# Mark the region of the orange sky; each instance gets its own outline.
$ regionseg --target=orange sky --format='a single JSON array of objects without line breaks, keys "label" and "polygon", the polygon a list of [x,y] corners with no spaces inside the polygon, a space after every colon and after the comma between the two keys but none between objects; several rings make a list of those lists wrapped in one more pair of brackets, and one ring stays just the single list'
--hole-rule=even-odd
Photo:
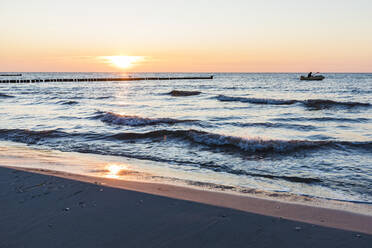
[{"label": "orange sky", "polygon": [[[142,0],[134,1],[90,1],[88,6],[86,1],[70,0],[53,3],[44,0],[26,1],[2,0],[0,4],[0,71],[126,71],[155,72],[295,72],[299,71],[348,72],[372,72],[372,2],[363,0],[326,2],[316,0],[309,3],[299,3],[291,0],[275,1],[271,0],[263,1],[212,1],[189,1],[165,0],[155,2]],[[129,66],[120,67],[101,58],[109,56],[135,56],[144,58]]]}]

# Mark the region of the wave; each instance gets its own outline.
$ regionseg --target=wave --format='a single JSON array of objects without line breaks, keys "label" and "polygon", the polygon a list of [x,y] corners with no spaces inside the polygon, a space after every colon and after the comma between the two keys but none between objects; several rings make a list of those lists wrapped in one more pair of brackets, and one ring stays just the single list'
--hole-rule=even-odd
[{"label": "wave", "polygon": [[91,98],[94,99],[100,100],[104,99],[108,99],[112,97],[113,96],[99,96],[101,97]]},{"label": "wave", "polygon": [[68,105],[74,105],[80,103],[76,101],[60,101],[56,103],[59,103],[57,104]]},{"label": "wave", "polygon": [[15,96],[11,95],[8,95],[4,93],[0,93],[0,98],[12,98]]},{"label": "wave", "polygon": [[[216,134],[194,130],[159,130],[150,132],[138,133],[108,133],[104,134],[100,133],[70,133],[55,129],[51,130],[41,130],[41,131],[22,129],[0,129],[0,139],[24,143],[32,145],[41,145],[46,146],[63,151],[87,153],[129,157],[146,160],[199,166],[201,168],[238,175],[242,175],[272,179],[283,180],[299,183],[316,183],[324,181],[319,178],[315,178],[299,175],[286,175],[266,173],[257,173],[239,169],[231,168],[230,166],[212,162],[203,162],[184,160],[181,158],[163,157],[135,151],[131,151],[124,147],[133,143],[138,143],[132,141],[150,139],[151,142],[180,142],[185,141],[190,142],[194,146],[198,144],[209,147],[217,152],[229,152],[234,151],[239,154],[254,153],[258,153],[264,155],[274,153],[284,155],[288,155],[299,150],[318,149],[328,149],[332,148],[339,149],[363,149],[372,152],[372,142],[327,141],[289,140],[264,140],[256,138],[245,138]],[[119,145],[122,142],[126,143],[121,150]],[[114,141],[116,149],[112,149],[113,145]],[[172,143],[168,144],[172,147]]]},{"label": "wave", "polygon": [[292,129],[308,131],[313,130],[319,129],[318,128],[312,125],[293,124],[283,123],[264,122],[252,123],[245,123],[237,122],[234,122],[230,123],[226,123],[224,124],[229,124],[234,126],[243,127],[257,127],[276,128],[281,128]]},{"label": "wave", "polygon": [[276,99],[256,98],[236,97],[227,96],[223,95],[220,95],[216,97],[219,101],[233,101],[249,103],[256,104],[263,104],[282,105],[289,105],[293,104],[297,102],[296,100],[286,100]]},{"label": "wave", "polygon": [[191,122],[195,122],[195,120],[183,120],[168,118],[147,118],[136,116],[126,115],[122,115],[111,112],[98,112],[98,114],[95,118],[99,119],[103,122],[113,124],[119,125],[136,126],[157,125],[162,124],[166,124],[171,125],[179,123]]},{"label": "wave", "polygon": [[[66,138],[71,138],[74,136],[81,136],[87,138],[95,138],[97,139],[105,136],[98,134],[87,134],[83,133],[77,134],[72,134],[56,130],[46,130],[38,131],[23,129],[0,129],[0,138],[28,144],[35,144],[49,139]],[[312,178],[293,176],[276,175],[253,173],[247,171],[234,169],[227,166],[216,165],[209,163],[197,163],[196,165],[200,167],[237,175],[242,175],[272,179],[280,179],[292,182],[305,183],[312,183],[321,182],[321,180],[316,178]],[[193,140],[193,136],[189,136],[189,134],[195,135],[196,132],[200,135],[206,134],[202,132],[193,130],[185,131],[179,131],[161,130],[147,133],[124,133],[108,136],[109,139],[122,140],[144,139],[149,138],[164,138],[164,136],[171,136],[181,138],[191,137]],[[84,153],[89,153],[107,155],[118,155],[109,151],[104,151],[101,149],[94,149],[92,146],[76,143],[73,147],[70,146],[62,148],[63,151],[72,151]],[[167,159],[163,159],[149,156],[129,154],[125,154],[125,156],[141,159],[163,162],[174,162],[184,164],[194,164],[194,162],[188,161],[175,161]],[[54,144],[60,144],[58,141]],[[205,143],[210,144],[210,141]],[[223,142],[219,144],[226,144]],[[214,141],[213,144],[217,144]]]},{"label": "wave", "polygon": [[74,143],[78,142],[105,140],[109,135],[91,132],[87,133],[81,133],[77,132],[71,133],[55,129],[46,130],[42,130],[16,129],[0,129],[0,139],[23,143],[32,145],[33,144],[43,144],[53,147],[62,147],[66,144],[62,144],[61,141],[67,141],[67,145],[70,147],[75,147]]},{"label": "wave", "polygon": [[24,129],[0,129],[0,138],[7,140],[29,144],[35,144],[44,139],[62,138],[63,137],[69,136],[69,134],[64,132],[59,131],[54,129],[52,130],[43,130],[39,131]]},{"label": "wave", "polygon": [[96,133],[69,133],[54,129],[52,130],[43,130],[39,131],[24,129],[0,129],[0,139],[2,139],[31,144],[34,144],[40,141],[52,139],[61,139],[66,138],[71,139],[78,138],[82,141],[109,140],[113,140],[128,141],[146,139],[157,139],[163,141],[167,141],[186,140],[192,143],[208,146],[212,148],[216,148],[229,150],[238,150],[239,152],[256,153],[288,153],[293,151],[305,149],[334,148],[338,149],[351,148],[358,148],[372,150],[372,141],[360,142],[325,140],[319,140],[315,141],[307,140],[266,140],[258,138],[248,138],[224,135],[195,130],[191,129],[187,130],[159,130],[141,133],[127,132],[113,134],[111,133],[104,134]]},{"label": "wave", "polygon": [[306,121],[327,122],[339,122],[354,123],[358,123],[367,122],[370,120],[367,118],[344,118],[326,117],[296,117],[292,118],[275,118],[270,120],[277,121],[295,121],[302,122]]},{"label": "wave", "polygon": [[152,139],[159,138],[163,140],[170,139],[182,139],[211,147],[225,148],[229,150],[236,149],[242,152],[255,153],[287,153],[298,150],[305,149],[334,148],[359,148],[372,150],[372,142],[360,142],[338,141],[332,141],[334,140],[327,141],[321,140],[317,141],[303,140],[265,140],[258,138],[245,138],[218,134],[194,130],[160,130],[143,133],[123,133],[112,135],[111,138],[122,140],[145,139]]},{"label": "wave", "polygon": [[202,163],[198,165],[202,168],[206,168],[217,172],[225,172],[230,174],[257,177],[272,179],[279,179],[288,181],[292,182],[305,183],[313,183],[322,182],[322,180],[318,178],[313,178],[304,176],[304,177],[299,176],[285,175],[276,175],[265,173],[253,173],[245,170],[239,169],[235,169],[225,165],[217,165],[212,162],[208,162],[210,163]]},{"label": "wave", "polygon": [[308,108],[317,109],[326,109],[334,107],[345,107],[349,108],[356,107],[368,107],[372,104],[368,103],[356,102],[346,102],[336,101],[324,99],[319,99],[297,100],[287,100],[281,99],[259,98],[236,97],[220,95],[216,97],[219,101],[232,101],[249,103],[256,104],[280,105],[290,105],[298,103],[302,104]]},{"label": "wave", "polygon": [[308,99],[310,100],[299,101],[307,107],[313,108],[316,109],[326,109],[339,106],[342,107],[349,107],[347,108],[356,107],[367,107],[371,105],[369,103],[353,102],[342,102],[330,100],[322,99]]},{"label": "wave", "polygon": [[167,94],[169,94],[169,95],[178,97],[179,96],[190,96],[202,94],[201,93],[200,91],[183,91],[177,90],[173,90]]}]

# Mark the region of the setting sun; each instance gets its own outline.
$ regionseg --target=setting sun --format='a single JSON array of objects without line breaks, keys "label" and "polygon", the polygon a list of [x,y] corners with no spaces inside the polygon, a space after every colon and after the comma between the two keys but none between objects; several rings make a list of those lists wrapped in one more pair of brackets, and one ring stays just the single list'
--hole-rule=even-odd
[{"label": "setting sun", "polygon": [[134,64],[139,62],[143,60],[144,58],[141,56],[104,56],[99,58],[102,58],[107,63],[108,63],[116,67],[121,68],[123,69],[132,67]]}]

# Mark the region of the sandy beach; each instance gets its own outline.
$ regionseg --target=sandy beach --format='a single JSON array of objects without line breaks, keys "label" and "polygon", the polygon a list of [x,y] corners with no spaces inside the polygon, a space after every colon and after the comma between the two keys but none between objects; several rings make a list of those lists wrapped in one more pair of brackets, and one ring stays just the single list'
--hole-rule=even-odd
[{"label": "sandy beach", "polygon": [[82,176],[52,171],[32,169],[15,169],[0,167],[1,198],[0,213],[0,247],[175,247],[370,247],[372,240],[372,217],[338,210],[333,210],[245,197],[217,192],[213,192],[160,184],[135,182]]}]

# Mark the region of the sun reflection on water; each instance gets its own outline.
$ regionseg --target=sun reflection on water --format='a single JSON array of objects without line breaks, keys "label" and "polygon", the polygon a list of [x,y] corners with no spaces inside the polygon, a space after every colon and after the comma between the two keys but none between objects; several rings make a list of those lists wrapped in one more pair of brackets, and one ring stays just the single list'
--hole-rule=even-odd
[{"label": "sun reflection on water", "polygon": [[127,168],[123,165],[113,164],[111,164],[107,166],[107,172],[106,177],[111,178],[118,178],[120,174],[121,171]]}]

